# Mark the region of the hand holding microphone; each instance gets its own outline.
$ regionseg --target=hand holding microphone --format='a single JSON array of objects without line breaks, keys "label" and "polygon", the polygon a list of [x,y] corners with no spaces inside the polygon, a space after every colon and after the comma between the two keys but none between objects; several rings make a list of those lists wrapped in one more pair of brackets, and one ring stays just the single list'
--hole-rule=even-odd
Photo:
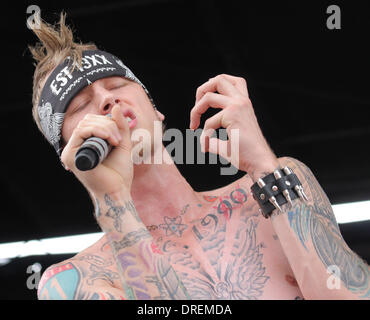
[{"label": "hand holding microphone", "polygon": [[130,191],[133,177],[133,165],[131,157],[131,144],[130,129],[128,121],[124,116],[120,107],[117,103],[111,110],[111,117],[104,115],[87,114],[73,131],[72,135],[64,149],[61,156],[61,160],[65,167],[71,170],[87,189],[93,194],[101,194],[119,192],[123,190]]},{"label": "hand holding microphone", "polygon": [[[110,151],[111,151],[112,147],[107,141],[101,138],[95,137],[90,137],[84,142],[78,150],[75,157],[75,164],[76,168],[82,171],[85,171],[93,169],[100,163],[104,160]],[[112,118],[112,114],[107,114],[106,117]]]}]

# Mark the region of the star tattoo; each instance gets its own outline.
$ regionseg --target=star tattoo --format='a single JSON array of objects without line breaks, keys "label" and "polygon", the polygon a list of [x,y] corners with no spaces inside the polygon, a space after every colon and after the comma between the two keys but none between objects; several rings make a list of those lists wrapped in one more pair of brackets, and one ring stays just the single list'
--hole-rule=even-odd
[{"label": "star tattoo", "polygon": [[186,230],[187,229],[187,225],[181,223],[182,221],[181,215],[175,218],[171,218],[166,216],[164,219],[165,224],[160,224],[159,227],[160,228],[166,231],[166,236],[173,235],[177,235],[175,236],[181,237],[185,229]]}]

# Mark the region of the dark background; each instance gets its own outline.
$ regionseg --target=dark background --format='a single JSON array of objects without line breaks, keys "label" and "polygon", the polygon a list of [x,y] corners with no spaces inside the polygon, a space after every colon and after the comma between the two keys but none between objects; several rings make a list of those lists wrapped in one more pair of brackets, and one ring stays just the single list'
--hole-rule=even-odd
[{"label": "dark background", "polygon": [[[244,77],[262,130],[276,155],[296,157],[310,167],[333,204],[370,199],[369,140],[370,135],[369,112],[369,42],[370,6],[364,1],[307,1],[241,2],[208,0],[204,1],[177,0],[91,1],[36,1],[20,2],[2,12],[3,38],[1,71],[3,76],[0,133],[2,137],[1,176],[1,204],[0,243],[70,235],[100,231],[92,215],[92,205],[86,192],[72,174],[67,174],[61,166],[55,153],[38,130],[31,116],[32,79],[34,67],[27,45],[35,43],[37,39],[26,25],[28,5],[39,5],[43,19],[50,23],[58,22],[61,9],[67,12],[67,22],[76,30],[75,36],[83,42],[95,42],[100,49],[108,51],[120,57],[151,92],[159,110],[166,115],[166,128],[177,128],[185,132],[189,123],[189,113],[194,104],[196,88],[211,77],[223,73]],[[66,259],[69,255],[49,255],[14,259],[0,268],[0,299],[36,299],[36,291],[26,289],[27,267],[37,261],[45,268],[51,264]],[[218,165],[178,165],[179,169],[196,191],[214,189],[236,180],[242,173],[235,176],[220,176]],[[340,225],[342,233],[349,246],[363,258],[370,262],[370,221]],[[330,30],[325,26],[328,15],[325,10],[331,3],[341,7],[341,30]]]}]

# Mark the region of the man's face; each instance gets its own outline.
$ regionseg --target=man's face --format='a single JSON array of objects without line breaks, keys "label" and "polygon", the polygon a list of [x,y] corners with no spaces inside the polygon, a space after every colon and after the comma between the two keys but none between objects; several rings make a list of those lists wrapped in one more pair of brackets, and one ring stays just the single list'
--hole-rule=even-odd
[{"label": "man's face", "polygon": [[78,124],[87,114],[108,115],[115,104],[119,104],[123,112],[127,110],[131,110],[136,118],[137,123],[134,128],[129,129],[132,131],[137,128],[147,129],[153,137],[153,121],[158,120],[163,121],[164,117],[161,113],[155,111],[147,95],[142,87],[138,83],[119,76],[105,78],[98,80],[86,87],[75,96],[69,105],[65,115],[62,132],[63,143],[67,143]]}]

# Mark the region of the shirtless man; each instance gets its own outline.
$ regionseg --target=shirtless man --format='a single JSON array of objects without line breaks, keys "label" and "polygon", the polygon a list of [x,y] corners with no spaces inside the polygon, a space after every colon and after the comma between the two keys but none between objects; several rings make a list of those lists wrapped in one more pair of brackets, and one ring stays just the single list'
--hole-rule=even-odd
[{"label": "shirtless man", "polygon": [[[42,22],[40,28],[34,31],[43,44],[30,49],[37,62],[34,79],[34,117],[41,131],[53,145],[57,141],[51,131],[60,129],[60,149],[56,148],[64,167],[75,175],[88,191],[95,206],[95,217],[105,234],[99,241],[72,258],[50,267],[43,273],[38,290],[38,299],[298,299],[365,299],[370,297],[369,266],[348,247],[341,235],[328,199],[309,168],[294,158],[276,158],[260,130],[248,93],[246,81],[242,78],[223,74],[210,79],[196,90],[195,104],[190,113],[190,129],[198,129],[201,115],[210,107],[219,108],[219,112],[205,122],[204,130],[221,128],[240,130],[239,158],[229,160],[247,174],[225,187],[205,192],[196,192],[180,173],[174,163],[151,164],[132,164],[131,153],[134,146],[131,137],[135,129],[145,129],[153,136],[153,122],[164,120],[164,115],[155,108],[144,86],[131,74],[131,78],[109,74],[89,81],[82,89],[75,93],[64,109],[63,118],[54,109],[52,115],[46,112],[48,104],[44,99],[47,90],[57,95],[76,79],[74,74],[60,67],[67,57],[84,57],[77,66],[83,71],[95,63],[104,65],[111,57],[99,51],[85,55],[85,50],[96,50],[96,46],[76,44],[62,14],[59,29]],[[308,198],[307,202],[295,199],[292,207],[284,204],[280,213],[276,208],[268,220],[261,215],[258,204],[251,195],[251,187],[258,179],[284,166],[289,166],[298,177]],[[104,138],[114,147],[105,160],[93,170],[81,171],[74,166],[75,154],[84,141],[91,136]],[[203,152],[219,152],[214,143],[202,141]],[[166,151],[162,144],[161,150],[165,155]],[[148,156],[153,160],[153,152]]]}]

